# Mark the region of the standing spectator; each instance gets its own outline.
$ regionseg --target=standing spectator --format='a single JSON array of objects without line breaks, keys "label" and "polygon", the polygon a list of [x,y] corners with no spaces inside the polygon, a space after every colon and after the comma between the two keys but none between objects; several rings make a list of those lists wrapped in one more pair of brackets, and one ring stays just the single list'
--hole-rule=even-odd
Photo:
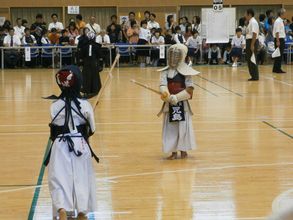
[{"label": "standing spectator", "polygon": [[96,18],[95,16],[91,16],[90,19],[89,23],[85,26],[88,28],[89,28],[89,30],[93,32],[97,35],[99,35],[101,31],[100,25],[96,23]]},{"label": "standing spectator", "polygon": [[115,24],[111,24],[110,29],[107,31],[110,38],[110,42],[116,44],[114,43],[118,43],[120,41],[121,37],[121,31],[119,32],[117,31],[116,26]]},{"label": "standing spectator", "polygon": [[195,16],[194,15],[192,25],[192,29],[193,31],[196,30],[200,36],[201,32],[201,18],[199,16]]},{"label": "standing spectator", "polygon": [[185,16],[181,18],[182,23],[181,21],[180,26],[182,34],[185,34],[186,30],[186,26],[187,26],[189,22],[188,23],[188,18]]},{"label": "standing spectator", "polygon": [[15,26],[14,27],[15,35],[17,35],[21,41],[22,37],[23,39],[25,27],[23,26],[22,25],[22,20],[21,18],[17,18],[16,21],[17,25]]},{"label": "standing spectator", "polygon": [[86,24],[83,20],[83,18],[81,14],[77,14],[79,15],[76,15],[76,26],[78,30],[82,28],[85,28],[86,26]]},{"label": "standing spectator", "polygon": [[48,29],[50,31],[53,29],[51,28],[55,28],[59,34],[64,28],[64,27],[62,23],[58,21],[58,15],[55,13],[54,12],[51,16],[52,20],[53,21],[49,24]]},{"label": "standing spectator", "polygon": [[[149,44],[151,36],[150,30],[148,29],[148,25],[147,21],[144,20],[141,22],[141,26],[139,30],[139,39],[138,44],[141,45],[145,45]],[[146,59],[147,56],[149,56],[149,48],[145,48],[141,47],[143,48],[137,48],[137,52],[138,60],[139,62],[141,67],[145,67]]]},{"label": "standing spectator", "polygon": [[280,54],[281,56],[274,58],[274,62],[273,71],[275,73],[284,73],[286,72],[282,70],[281,67],[282,60],[285,47],[285,40],[286,36],[284,24],[283,19],[285,18],[285,14],[286,10],[283,8],[278,11],[278,17],[275,21],[274,25],[273,26],[273,34],[275,41],[274,39],[275,44],[275,48],[279,48],[280,50]]},{"label": "standing spectator", "polygon": [[43,30],[46,30],[46,24],[43,20],[43,15],[41,14],[37,14],[36,16],[36,20],[31,26],[31,28],[32,36],[33,34],[37,41],[38,46],[39,45],[41,45],[41,41]]},{"label": "standing spectator", "polygon": [[221,57],[221,51],[217,44],[211,44],[208,52],[208,63],[211,65],[218,65],[220,61]]},{"label": "standing spectator", "polygon": [[150,18],[150,19],[147,23],[147,27],[150,31],[152,28],[156,28],[156,29],[160,28],[160,27],[159,23],[155,21],[156,17],[157,16],[153,13],[151,13]]},{"label": "standing spectator", "polygon": [[[8,67],[13,68],[15,68],[19,60],[20,55],[19,51],[15,49],[10,49],[12,50],[5,50],[4,59],[5,59],[5,63]],[[5,36],[3,43],[5,47],[13,48],[14,47],[19,47],[21,44],[21,42],[18,36],[16,34],[15,36],[14,29],[12,28],[10,28],[7,36]]]},{"label": "standing spectator", "polygon": [[147,23],[148,22],[150,21],[150,17],[151,15],[150,11],[145,11],[144,14],[144,19]]},{"label": "standing spectator", "polygon": [[265,22],[265,30],[268,31],[270,26],[271,26],[268,21],[269,17],[274,17],[274,13],[273,10],[270,9],[266,11],[266,18],[264,24]]},{"label": "standing spectator", "polygon": [[194,61],[195,59],[195,62],[197,65],[200,58],[200,50],[202,42],[201,37],[199,35],[197,30],[195,30],[192,32],[192,36],[190,36],[187,40],[186,45],[188,48],[188,52],[189,62],[192,64]]},{"label": "standing spectator", "polygon": [[[268,27],[265,41],[268,46],[271,42],[274,42],[273,29],[273,25],[275,21],[275,17],[272,16],[268,18],[268,25],[269,25]],[[273,49],[274,51],[274,47],[273,45]]]},{"label": "standing spectator", "polygon": [[134,12],[129,12],[128,19],[128,20],[125,24],[126,32],[130,27],[131,29],[131,23],[134,22],[138,25],[138,23],[135,18],[135,16],[136,16]]},{"label": "standing spectator", "polygon": [[254,10],[252,9],[247,9],[246,14],[246,19],[249,23],[246,30],[246,58],[248,65],[249,72],[251,76],[251,78],[247,81],[258,81],[259,79],[259,74],[257,62],[253,63],[251,58],[254,56],[256,61],[257,53],[257,49],[259,44],[258,39],[259,31],[259,27],[258,23],[254,17]]},{"label": "standing spectator", "polygon": [[265,22],[266,15],[264,14],[260,14],[259,17],[259,21],[260,33],[266,33],[265,25],[264,21]]},{"label": "standing spectator", "polygon": [[192,26],[189,22],[187,26],[186,25],[186,30],[184,36],[184,37],[187,42],[187,39],[193,35],[192,32]]},{"label": "standing spectator", "polygon": [[[112,15],[111,18],[111,24],[107,27],[107,31],[110,36],[110,32],[114,33],[113,32],[114,29],[115,31],[115,36],[116,34],[115,38],[117,39],[120,38],[121,32],[121,24],[120,26],[117,22],[117,17],[116,15]],[[115,29],[112,27],[114,24],[115,28]]]},{"label": "standing spectator", "polygon": [[106,30],[101,30],[100,34],[96,37],[96,43],[99,43],[97,44],[102,45],[101,52],[101,58],[102,58],[105,65],[106,66],[110,66],[110,55],[109,50],[106,46],[110,44],[111,44],[110,39],[111,38],[107,35]]},{"label": "standing spectator", "polygon": [[24,45],[29,45],[33,46],[31,45],[36,45],[36,43],[37,43],[35,38],[32,34],[31,36],[30,30],[29,28],[25,28],[24,33],[25,31],[25,34],[22,39],[23,46]]},{"label": "standing spectator", "polygon": [[136,22],[137,21],[133,21],[131,22],[131,26],[132,27],[128,28],[127,33],[126,33],[128,38],[128,42],[131,44],[137,44],[139,39],[139,28]]},{"label": "standing spectator", "polygon": [[175,29],[176,33],[174,37],[174,42],[175,40],[176,44],[185,44],[186,42],[186,41],[182,33],[182,29],[178,26],[176,26]]},{"label": "standing spectator", "polygon": [[78,30],[77,30],[75,22],[71,22],[70,24],[69,22],[68,31],[68,36],[70,40],[70,44],[73,45],[74,45],[75,41],[75,39],[79,34]]},{"label": "standing spectator", "polygon": [[60,36],[57,32],[58,31],[54,28],[52,28],[50,33],[49,33],[48,37],[51,43],[51,44],[55,45],[59,44],[59,40]]},{"label": "standing spectator", "polygon": [[236,30],[236,34],[232,39],[231,45],[232,47],[231,55],[232,59],[233,62],[232,67],[237,67],[238,60],[241,59],[242,55],[242,51],[245,47],[246,41],[245,43],[245,38],[242,34],[242,32],[241,28],[237,28]]},{"label": "standing spectator", "polygon": [[153,47],[152,46],[151,53],[151,59],[154,66],[158,66],[158,65],[160,58],[160,49],[159,45],[163,45],[165,42],[164,38],[161,34],[159,30],[156,30],[153,36],[152,36],[150,41],[152,45],[157,45]]},{"label": "standing spectator", "polygon": [[168,15],[167,17],[167,21],[165,25],[166,32],[169,30],[171,30],[171,34],[175,34],[175,31],[176,23],[174,19],[174,15]]},{"label": "standing spectator", "polygon": [[246,36],[246,28],[247,30],[246,22],[246,18],[245,17],[241,17],[239,20],[238,24],[238,28],[241,28],[242,32],[243,35]]}]

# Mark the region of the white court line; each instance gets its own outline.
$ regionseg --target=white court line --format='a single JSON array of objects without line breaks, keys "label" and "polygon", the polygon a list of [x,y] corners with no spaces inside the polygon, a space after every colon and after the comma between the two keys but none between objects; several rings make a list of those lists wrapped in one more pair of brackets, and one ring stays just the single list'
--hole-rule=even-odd
[{"label": "white court line", "polygon": [[[290,162],[286,163],[276,163],[258,164],[254,164],[232,165],[216,167],[205,167],[201,168],[183,169],[179,170],[159,171],[149,172],[137,173],[120,175],[109,177],[97,178],[98,180],[105,181],[110,182],[108,181],[129,177],[146,176],[150,175],[165,174],[173,173],[188,172],[192,172],[196,171],[200,172],[207,171],[231,169],[246,168],[259,168],[263,167],[280,166],[288,166],[293,165],[293,162]],[[15,189],[8,190],[4,190],[0,191],[0,194],[12,192],[19,191],[36,188],[39,188],[43,186],[48,186],[48,184],[42,184],[44,185],[35,186],[23,187]]]}]

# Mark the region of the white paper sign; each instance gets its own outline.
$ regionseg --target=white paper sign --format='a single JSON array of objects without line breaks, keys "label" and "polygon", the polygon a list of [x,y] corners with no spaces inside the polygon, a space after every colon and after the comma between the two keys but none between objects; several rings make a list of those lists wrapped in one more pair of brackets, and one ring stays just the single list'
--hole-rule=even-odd
[{"label": "white paper sign", "polygon": [[160,55],[160,59],[164,59],[165,57],[165,46],[164,45],[160,45],[159,50]]},{"label": "white paper sign", "polygon": [[78,6],[68,6],[68,14],[79,14],[80,12],[80,7]]},{"label": "white paper sign", "polygon": [[29,47],[25,47],[25,61],[27,62],[31,61],[31,48]]},{"label": "white paper sign", "polygon": [[280,57],[281,56],[280,49],[278,46],[272,54],[272,58]]},{"label": "white paper sign", "polygon": [[256,65],[256,58],[254,52],[251,57],[250,61]]}]

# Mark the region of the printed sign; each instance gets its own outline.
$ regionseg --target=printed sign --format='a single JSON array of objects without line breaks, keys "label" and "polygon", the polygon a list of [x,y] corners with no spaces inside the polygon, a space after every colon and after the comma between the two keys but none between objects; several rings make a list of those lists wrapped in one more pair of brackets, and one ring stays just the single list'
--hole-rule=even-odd
[{"label": "printed sign", "polygon": [[213,0],[213,11],[218,12],[222,12],[223,10],[223,0]]},{"label": "printed sign", "polygon": [[80,7],[78,6],[68,6],[68,14],[80,14]]}]

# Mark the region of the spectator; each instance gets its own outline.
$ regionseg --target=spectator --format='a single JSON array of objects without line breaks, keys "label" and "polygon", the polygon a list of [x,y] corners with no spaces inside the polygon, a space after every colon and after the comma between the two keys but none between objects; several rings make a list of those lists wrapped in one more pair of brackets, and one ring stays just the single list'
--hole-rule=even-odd
[{"label": "spectator", "polygon": [[182,34],[185,34],[186,30],[186,28],[189,22],[188,23],[188,18],[185,16],[181,18],[182,20],[181,24],[180,25],[181,30]]},{"label": "spectator", "polygon": [[[148,24],[146,20],[142,20],[144,21],[141,21],[141,26],[139,30],[139,39],[138,44],[141,45],[145,45],[149,44],[151,36],[150,30],[148,28]],[[137,48],[137,52],[138,60],[141,66],[141,67],[145,67],[146,59],[147,56],[149,56],[149,48],[145,48],[141,47],[143,48]],[[152,15],[151,16],[152,18]]]},{"label": "spectator", "polygon": [[284,22],[284,26],[285,30],[286,38],[290,37],[292,34],[292,30],[290,28],[290,23],[288,19],[284,19],[283,22]]},{"label": "spectator", "polygon": [[186,30],[184,36],[185,40],[187,41],[187,39],[193,35],[192,32],[192,26],[189,22],[186,27]]},{"label": "spectator", "polygon": [[274,13],[273,10],[270,9],[266,11],[266,18],[264,24],[265,22],[265,30],[268,31],[270,27],[270,25],[268,21],[269,17],[274,17]]},{"label": "spectator", "polygon": [[257,56],[257,61],[259,65],[263,65],[265,60],[267,51],[266,48],[265,39],[265,35],[262,33],[260,33],[258,38],[259,44],[259,46]]},{"label": "spectator", "polygon": [[[106,30],[101,30],[100,34],[96,37],[96,43],[97,43],[103,46],[107,46],[107,45],[111,44],[110,39],[106,32]],[[102,47],[101,50],[101,57],[106,66],[109,66],[110,64],[110,58],[109,60],[110,56],[109,49],[105,47]]]},{"label": "spectator", "polygon": [[55,28],[59,34],[64,28],[64,27],[62,23],[58,21],[58,15],[55,13],[54,12],[51,16],[52,20],[53,21],[49,24],[48,29],[50,31],[53,29],[51,28]]},{"label": "spectator", "polygon": [[147,24],[147,27],[150,31],[150,29],[155,28],[157,29],[161,27],[160,26],[159,23],[155,21],[156,17],[157,16],[153,13],[151,13],[150,18],[150,19]]},{"label": "spectator", "polygon": [[246,21],[245,17],[242,17],[239,19],[238,28],[241,28],[243,36],[244,35],[245,37],[246,33],[246,30],[247,26],[246,25]]},{"label": "spectator", "polygon": [[202,42],[201,38],[197,30],[195,30],[192,32],[192,36],[190,36],[187,40],[186,45],[188,48],[188,55],[189,61],[191,64],[195,62],[197,65],[200,58],[200,50]]},{"label": "spectator", "polygon": [[156,45],[151,49],[151,58],[153,65],[154,66],[158,66],[158,65],[160,58],[160,49],[159,45],[163,45],[165,42],[165,40],[163,36],[161,36],[161,34],[159,30],[156,30],[153,36],[152,36],[150,41],[152,45]]},{"label": "spectator", "polygon": [[129,12],[129,18],[127,22],[125,23],[125,27],[126,33],[128,29],[131,28],[131,23],[134,22],[138,25],[138,23],[135,18],[135,16],[136,16],[134,12]]},{"label": "spectator", "polygon": [[264,14],[260,14],[259,17],[259,21],[260,33],[266,33],[265,25],[264,21],[265,22],[266,15]]},{"label": "spectator", "polygon": [[174,15],[168,15],[167,17],[167,21],[165,25],[166,32],[169,30],[171,30],[172,35],[173,34],[177,33],[175,32],[176,22],[174,20]]},{"label": "spectator", "polygon": [[78,45],[80,37],[84,35],[83,34],[84,29],[80,29],[79,32],[79,33],[75,38],[75,45]]},{"label": "spectator", "polygon": [[[116,39],[120,39],[121,37],[121,25],[117,24],[117,17],[116,15],[112,15],[111,18],[111,23],[107,28],[107,32],[109,35],[111,39],[110,33],[111,31],[112,38],[113,36],[112,34],[114,33],[113,30],[115,30],[115,36]],[[112,27],[114,24],[115,28]]]},{"label": "spectator", "polygon": [[3,26],[2,27],[8,31],[6,33],[8,34],[10,29],[12,28],[12,25],[10,21],[9,20],[5,20]]},{"label": "spectator", "polygon": [[65,45],[69,45],[70,43],[70,39],[68,35],[68,30],[65,29],[61,31],[61,35],[59,39],[59,44],[63,46]]},{"label": "spectator", "polygon": [[137,44],[139,39],[139,28],[135,20],[134,22],[132,19],[131,24],[131,26],[127,31],[128,42],[131,44]]},{"label": "spectator", "polygon": [[242,32],[241,28],[237,28],[236,31],[236,35],[232,38],[231,47],[232,45],[232,50],[231,54],[232,60],[233,62],[232,67],[237,67],[238,60],[242,57],[242,52],[245,47],[246,41],[245,43],[245,38],[242,34]]},{"label": "spectator", "polygon": [[50,33],[46,30],[43,30],[42,35],[41,41],[42,45],[47,45],[51,44],[51,42],[49,38],[48,37],[48,33]]},{"label": "spectator", "polygon": [[38,44],[37,43],[35,38],[32,34],[31,36],[30,30],[29,28],[25,28],[25,31],[24,29],[25,34],[22,39],[23,46],[24,45],[30,45],[30,46]]},{"label": "spectator", "polygon": [[[5,50],[4,59],[5,59],[5,63],[8,67],[13,68],[15,68],[19,60],[20,55],[19,51],[15,49],[10,49],[12,50]],[[21,42],[18,36],[16,34],[15,36],[14,29],[12,28],[10,28],[7,36],[5,36],[3,43],[5,47],[14,48],[12,47],[17,47],[21,46]]]},{"label": "spectator", "polygon": [[117,26],[115,24],[111,24],[110,27],[111,28],[107,31],[110,38],[110,42],[113,43],[118,43],[120,41],[121,37],[121,30],[119,33],[116,29]]},{"label": "spectator", "polygon": [[86,24],[83,20],[83,18],[81,14],[77,14],[79,15],[76,15],[76,26],[78,30],[82,28],[85,28],[86,26]]},{"label": "spectator", "polygon": [[192,29],[193,31],[196,30],[200,36],[201,32],[201,18],[199,16],[195,16],[194,15],[192,25]]},{"label": "spectator", "polygon": [[69,22],[68,31],[68,36],[70,40],[70,44],[73,45],[74,45],[75,39],[79,34],[78,30],[77,30],[75,22],[71,22],[70,24]]},{"label": "spectator", "polygon": [[178,44],[185,44],[186,42],[186,41],[183,35],[182,34],[182,29],[178,26],[176,26],[175,29],[176,33],[174,37],[174,41]]},{"label": "spectator", "polygon": [[100,25],[96,23],[96,18],[95,16],[91,16],[90,19],[89,23],[85,26],[88,28],[89,28],[89,30],[93,32],[97,35],[99,35],[101,31]]},{"label": "spectator", "polygon": [[145,11],[144,14],[144,19],[147,23],[148,22],[150,21],[150,17],[151,15],[150,11]]},{"label": "spectator", "polygon": [[292,31],[293,31],[293,15],[291,19],[291,24],[289,26]]},{"label": "spectator", "polygon": [[2,27],[0,27],[0,46],[3,47],[4,45],[4,38],[8,35],[4,32],[4,28]]},{"label": "spectator", "polygon": [[231,64],[232,60],[231,56],[232,48],[231,50],[231,45],[230,43],[226,46],[223,56],[223,60],[224,64]]},{"label": "spectator", "polygon": [[173,38],[172,31],[170,28],[168,31],[167,29],[165,36],[164,41],[165,39],[165,44],[176,44],[176,43]]},{"label": "spectator", "polygon": [[43,20],[43,15],[41,14],[37,14],[36,16],[36,20],[31,26],[31,28],[32,36],[33,34],[37,41],[38,46],[39,45],[41,45],[41,41],[43,30],[46,30],[46,24]]},{"label": "spectator", "polygon": [[22,19],[22,26],[26,28],[30,27],[28,25],[28,21],[26,19]]},{"label": "spectator", "polygon": [[60,36],[57,32],[58,31],[54,28],[52,28],[50,33],[49,33],[48,37],[51,43],[51,44],[55,45],[59,44],[59,40]]},{"label": "spectator", "polygon": [[211,65],[218,65],[220,61],[221,57],[221,53],[220,49],[217,44],[211,44],[208,52],[208,63]]},{"label": "spectator", "polygon": [[[268,46],[270,42],[274,42],[273,29],[273,25],[275,21],[275,17],[272,16],[268,18],[268,27],[265,41]],[[272,49],[274,52],[274,45]]]},{"label": "spectator", "polygon": [[23,26],[22,25],[22,20],[21,18],[17,18],[16,21],[17,25],[14,27],[15,35],[17,35],[21,41],[22,37],[23,39],[25,27]]}]

